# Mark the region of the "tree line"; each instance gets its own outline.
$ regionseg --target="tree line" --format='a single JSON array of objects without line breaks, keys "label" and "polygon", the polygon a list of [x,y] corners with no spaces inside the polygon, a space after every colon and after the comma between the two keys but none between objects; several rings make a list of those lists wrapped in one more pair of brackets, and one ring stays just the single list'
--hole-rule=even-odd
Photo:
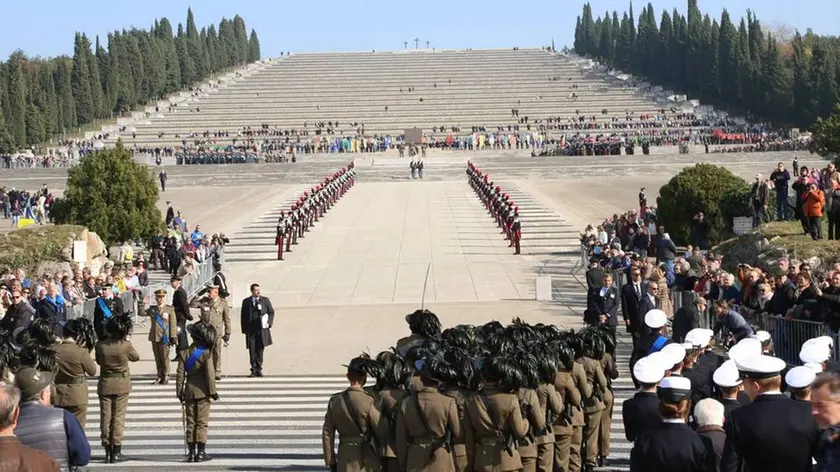
[{"label": "tree line", "polygon": [[594,18],[589,2],[584,5],[582,15],[577,18],[574,45],[575,53],[595,59],[612,67],[643,77],[652,83],[666,86],[676,91],[749,116],[771,121],[778,126],[797,126],[807,130],[819,117],[829,115],[837,102],[840,85],[840,38],[816,35],[810,29],[803,35],[797,32],[789,39],[762,29],[760,22],[750,10],[736,26],[725,8],[718,20],[700,12],[696,0],[688,0],[687,16],[674,9],[672,13],[662,11],[658,24],[652,4],[648,3],[637,20],[632,5],[620,17],[616,11]]},{"label": "tree line", "polygon": [[107,37],[107,48],[97,36],[93,45],[84,33],[75,33],[73,57],[63,56],[47,59],[29,58],[21,51],[14,51],[7,62],[0,62],[0,154],[45,142],[51,138],[100,119],[118,116],[137,107],[185,89],[215,73],[260,59],[260,45],[256,32],[252,29],[249,36],[243,19],[238,15],[231,19],[223,18],[219,24],[197,29],[191,8],[187,13],[186,29],[179,22],[176,34],[167,18],[157,19],[149,30],[134,29],[111,32]]}]

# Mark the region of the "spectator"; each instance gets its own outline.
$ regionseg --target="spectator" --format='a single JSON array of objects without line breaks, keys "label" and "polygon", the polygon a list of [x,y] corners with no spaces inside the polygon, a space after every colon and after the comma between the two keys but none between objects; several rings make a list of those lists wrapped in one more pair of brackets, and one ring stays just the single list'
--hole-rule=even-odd
[{"label": "spectator", "polygon": [[99,289],[96,285],[96,280],[93,276],[89,276],[86,280],[82,287],[84,298],[88,300],[98,298]]},{"label": "spectator", "polygon": [[683,306],[675,313],[672,324],[672,337],[675,342],[683,342],[687,333],[692,330],[699,327],[701,319],[706,314],[707,301],[702,297],[697,297],[694,302]]},{"label": "spectator", "polygon": [[675,245],[671,239],[669,233],[662,233],[661,237],[658,243],[657,250],[657,262],[663,262],[672,267],[678,251]]},{"label": "spectator", "polygon": [[820,297],[822,293],[813,283],[809,271],[798,273],[797,280],[797,289],[798,295],[796,299],[794,309],[789,312],[789,316],[796,318],[815,321],[820,321],[821,312]]},{"label": "spectator", "polygon": [[750,191],[753,214],[752,227],[756,228],[765,220],[769,202],[769,189],[766,180],[763,180],[761,174],[755,176],[755,181]]},{"label": "spectator", "polygon": [[776,287],[771,298],[769,311],[773,314],[778,315],[786,315],[796,302],[796,284],[787,277],[786,273],[779,273],[775,278]]},{"label": "spectator", "polygon": [[90,459],[90,446],[84,432],[78,421],[69,411],[50,406],[51,392],[54,374],[47,372],[40,372],[32,368],[23,368],[15,374],[15,386],[20,390],[21,400],[20,412],[17,426],[14,431],[20,442],[28,446],[44,451],[57,461],[62,469],[79,467],[87,465]]},{"label": "spectator", "polygon": [[190,239],[194,247],[197,249],[201,242],[204,238],[204,233],[200,231],[200,225],[196,225],[194,231],[190,234]]},{"label": "spectator", "polygon": [[800,202],[802,206],[803,215],[807,222],[807,228],[814,240],[818,240],[822,239],[822,226],[821,221],[824,205],[825,207],[825,197],[822,191],[820,191],[815,183],[811,183],[808,187],[806,193],[804,193]]},{"label": "spectator", "polygon": [[0,323],[0,326],[10,332],[19,327],[28,326],[35,312],[25,299],[21,290],[17,289],[13,289],[11,293],[13,304],[7,310],[6,314]]},{"label": "spectator", "polygon": [[184,257],[184,259],[179,268],[177,275],[178,277],[183,278],[191,276],[195,273],[196,267],[196,262],[191,253],[187,253]]},{"label": "spectator", "polygon": [[789,172],[784,167],[783,163],[779,162],[776,169],[771,173],[770,178],[775,188],[776,194],[776,216],[779,221],[784,221],[789,219],[788,203],[788,195],[791,177]]},{"label": "spectator", "polygon": [[804,213],[803,204],[805,196],[808,192],[812,182],[809,169],[804,165],[800,170],[798,179],[792,184],[792,187],[796,193],[795,198],[794,214],[796,218],[800,220],[805,235],[809,234],[808,220]]},{"label": "spectator", "polygon": [[657,288],[655,296],[656,302],[656,307],[664,312],[669,319],[673,318],[674,314],[672,301],[670,299],[670,293],[664,273],[661,268],[654,268],[651,273],[650,277],[650,281],[657,284]]},{"label": "spectator", "polygon": [[53,283],[49,283],[47,287],[40,290],[43,296],[39,298],[36,317],[40,318],[49,319],[56,323],[67,321],[66,302],[64,298],[58,291],[58,287]]},{"label": "spectator", "polygon": [[729,302],[722,300],[717,300],[712,305],[717,321],[713,330],[715,336],[725,327],[734,338],[736,342],[752,335],[753,331],[742,315],[733,309]]},{"label": "spectator", "polygon": [[47,472],[60,470],[58,463],[45,453],[39,450],[21,444],[14,434],[18,425],[20,412],[20,391],[15,387],[8,385],[0,385],[0,470],[7,471],[18,471]]},{"label": "spectator", "polygon": [[719,300],[730,301],[736,304],[741,304],[741,292],[735,285],[735,275],[728,273],[722,273],[719,280],[719,284],[715,285],[710,292],[710,300]]},{"label": "spectator", "polygon": [[650,245],[650,236],[647,229],[643,227],[639,227],[637,231],[636,230],[632,239],[632,247],[633,251],[637,253],[640,259],[645,260],[647,259],[647,252]]},{"label": "spectator", "polygon": [[840,331],[840,272],[834,271],[831,276],[830,286],[822,291],[821,299],[824,301],[824,310],[823,321],[831,328],[834,333]]},{"label": "spectator", "polygon": [[724,406],[716,400],[711,398],[706,398],[697,403],[694,410],[694,418],[698,427],[697,431],[706,448],[707,456],[714,458],[714,471],[720,470],[720,463],[723,453],[726,436],[723,428],[724,420]]}]

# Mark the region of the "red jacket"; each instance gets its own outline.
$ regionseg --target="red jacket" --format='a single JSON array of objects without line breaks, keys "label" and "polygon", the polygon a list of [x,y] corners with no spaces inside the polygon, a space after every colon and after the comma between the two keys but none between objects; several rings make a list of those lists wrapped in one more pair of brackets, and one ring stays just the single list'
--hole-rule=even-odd
[{"label": "red jacket", "polygon": [[813,217],[823,217],[823,207],[825,203],[825,197],[822,191],[818,190],[813,190],[803,194],[802,201],[803,199],[802,207],[804,216]]}]

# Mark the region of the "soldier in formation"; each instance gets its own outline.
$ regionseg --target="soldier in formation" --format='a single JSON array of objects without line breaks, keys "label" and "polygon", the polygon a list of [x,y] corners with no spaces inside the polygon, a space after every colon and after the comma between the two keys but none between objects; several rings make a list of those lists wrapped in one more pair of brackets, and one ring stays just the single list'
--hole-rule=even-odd
[{"label": "soldier in formation", "polygon": [[193,341],[189,348],[179,351],[176,384],[176,395],[182,405],[186,421],[185,432],[188,449],[187,462],[203,462],[208,460],[206,453],[211,402],[220,399],[216,390],[216,372],[213,362],[213,351],[216,345],[217,332],[212,323],[203,321],[190,325],[189,332]]},{"label": "soldier in formation", "polygon": [[[346,366],[351,387],[330,397],[324,422],[323,439],[325,464],[336,470],[470,471],[474,470],[581,471],[587,458],[599,456],[600,431],[611,388],[602,367],[611,363],[603,359],[615,344],[613,332],[604,327],[589,327],[577,333],[543,325],[530,326],[517,319],[506,327],[495,321],[482,326],[459,326],[441,331],[439,318],[427,310],[419,310],[406,317],[412,335],[399,340],[393,350],[382,352],[374,360],[364,353]],[[337,455],[334,446],[336,430],[340,437]],[[369,378],[376,378],[374,386],[366,387]],[[590,442],[591,454],[583,446]]]},{"label": "soldier in formation", "polygon": [[508,194],[503,192],[501,186],[496,185],[489,179],[489,175],[483,172],[472,163],[468,162],[466,172],[470,185],[482,201],[489,214],[493,217],[505,236],[505,240],[509,241],[509,247],[513,247],[515,256],[521,254],[521,223],[519,219],[519,210]]},{"label": "soldier in formation", "polygon": [[176,345],[178,329],[177,317],[173,308],[165,303],[166,289],[160,289],[154,292],[155,304],[146,310],[146,315],[151,319],[149,337],[152,347],[156,368],[158,384],[169,384],[170,347]]},{"label": "soldier in formation", "polygon": [[291,246],[298,244],[298,238],[304,238],[309,229],[326,214],[329,209],[355,184],[355,173],[354,164],[351,163],[326,178],[322,183],[305,191],[297,201],[292,204],[288,212],[281,211],[276,227],[275,243],[278,247],[277,254],[277,260],[284,260],[283,254],[292,252]]},{"label": "soldier in formation", "polygon": [[99,341],[95,347],[95,358],[100,367],[100,375],[97,390],[100,407],[100,433],[103,447],[106,454],[105,461],[110,464],[123,461],[121,449],[129,396],[132,389],[129,363],[139,361],[140,357],[130,340],[133,324],[131,317],[127,315],[117,315],[108,318],[106,329],[107,337]]}]

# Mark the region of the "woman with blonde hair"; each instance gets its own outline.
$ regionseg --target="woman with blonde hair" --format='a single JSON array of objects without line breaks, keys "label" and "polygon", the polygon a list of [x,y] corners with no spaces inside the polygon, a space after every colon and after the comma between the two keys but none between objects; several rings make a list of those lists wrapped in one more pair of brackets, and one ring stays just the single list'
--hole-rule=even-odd
[{"label": "woman with blonde hair", "polygon": [[656,307],[664,312],[669,319],[673,318],[674,314],[673,305],[670,297],[670,293],[665,276],[661,268],[655,267],[651,270],[650,280],[657,284],[657,289],[655,295]]}]

